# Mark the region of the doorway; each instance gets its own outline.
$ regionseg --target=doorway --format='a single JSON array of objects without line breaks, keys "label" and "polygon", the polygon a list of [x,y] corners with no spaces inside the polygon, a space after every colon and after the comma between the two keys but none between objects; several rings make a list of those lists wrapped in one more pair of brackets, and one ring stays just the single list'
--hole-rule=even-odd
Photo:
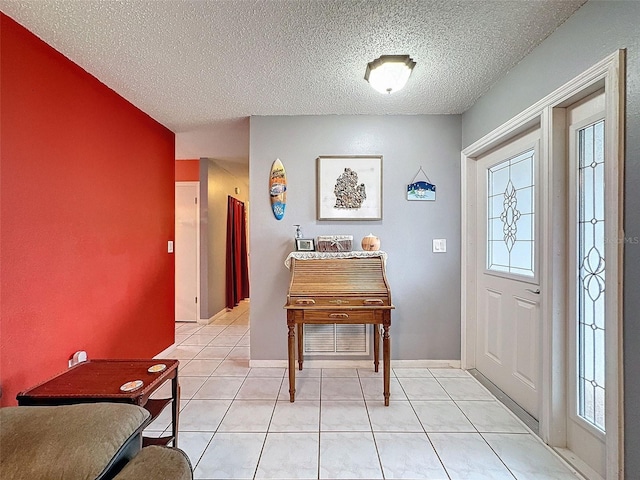
[{"label": "doorway", "polygon": [[[509,328],[524,328],[535,347],[525,359],[530,360],[538,356],[529,372],[538,375],[536,390],[537,407],[519,399],[516,403],[539,416],[539,436],[589,479],[615,479],[624,477],[623,427],[622,300],[623,210],[622,171],[624,163],[624,51],[617,51],[464,150],[462,154],[462,366],[466,369],[481,368],[502,390],[509,391],[509,382],[532,378],[519,371],[501,376],[500,370],[486,352],[499,359],[507,352],[516,364],[520,355],[511,344],[521,341]],[[505,186],[499,220],[486,216],[492,205],[487,195],[490,169],[508,160],[513,163],[526,153],[526,146],[511,153],[507,149],[539,126],[539,138],[537,203],[532,238],[538,244],[531,250],[533,271],[527,283],[524,278],[512,284],[525,291],[511,292],[503,285],[492,285],[488,279],[490,249],[488,243],[492,220],[502,227],[500,242],[509,241],[511,222],[519,228],[522,215],[508,209],[510,190]],[[510,302],[513,313],[514,304],[530,314],[507,313],[513,325],[505,327],[506,320],[487,320],[487,312],[500,312],[501,303]],[[603,162],[590,160],[600,148]],[[594,217],[590,212],[596,203],[600,213]],[[580,150],[589,150],[591,157],[580,157]],[[599,183],[586,181],[601,176]]]},{"label": "doorway", "polygon": [[226,309],[230,310],[236,307],[240,301],[249,297],[249,279],[248,258],[246,224],[247,224],[245,204],[232,196],[228,196],[227,207],[227,227],[226,250]]},{"label": "doorway", "polygon": [[199,194],[199,182],[176,182],[175,193],[175,320],[183,322],[197,322],[199,315],[199,304],[198,300],[199,284],[199,204],[198,200]]}]

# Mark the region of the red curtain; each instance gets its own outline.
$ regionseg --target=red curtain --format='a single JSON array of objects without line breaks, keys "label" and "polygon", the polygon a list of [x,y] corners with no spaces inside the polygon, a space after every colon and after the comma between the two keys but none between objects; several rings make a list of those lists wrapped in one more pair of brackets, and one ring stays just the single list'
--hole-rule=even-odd
[{"label": "red curtain", "polygon": [[246,227],[246,216],[244,203],[228,195],[227,233],[226,260],[226,307],[230,309],[234,308],[242,300],[249,297],[249,284]]}]

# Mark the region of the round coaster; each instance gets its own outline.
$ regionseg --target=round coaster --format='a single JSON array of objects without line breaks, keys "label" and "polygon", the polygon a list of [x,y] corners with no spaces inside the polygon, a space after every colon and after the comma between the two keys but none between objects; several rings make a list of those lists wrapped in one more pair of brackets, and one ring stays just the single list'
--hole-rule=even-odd
[{"label": "round coaster", "polygon": [[124,392],[128,392],[133,391],[143,386],[143,381],[141,380],[134,380],[136,381],[131,381],[124,384],[120,387],[120,390]]},{"label": "round coaster", "polygon": [[148,368],[148,372],[151,373],[156,373],[164,371],[167,368],[165,364],[157,364]]}]

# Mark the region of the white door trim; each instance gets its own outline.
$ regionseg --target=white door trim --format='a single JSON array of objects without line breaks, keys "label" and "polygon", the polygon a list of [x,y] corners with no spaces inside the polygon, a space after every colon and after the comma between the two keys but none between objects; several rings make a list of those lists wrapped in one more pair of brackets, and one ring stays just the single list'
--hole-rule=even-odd
[{"label": "white door trim", "polygon": [[461,158],[462,207],[461,278],[462,309],[461,316],[461,364],[464,369],[475,368],[476,291],[475,198],[476,158],[480,155],[536,124],[541,124],[541,195],[548,200],[543,217],[541,246],[544,263],[541,267],[541,304],[543,337],[541,350],[542,370],[540,424],[540,436],[551,446],[564,447],[566,429],[558,426],[560,419],[564,425],[565,385],[564,343],[566,339],[564,324],[565,294],[563,282],[553,282],[563,262],[554,262],[554,257],[565,252],[564,240],[559,241],[554,234],[554,226],[563,225],[563,213],[554,208],[554,198],[563,194],[565,175],[563,166],[553,161],[564,148],[563,143],[554,132],[554,125],[563,119],[563,107],[603,87],[606,95],[606,114],[607,158],[611,159],[606,175],[618,181],[607,183],[605,213],[608,219],[606,227],[607,238],[615,240],[607,242],[606,257],[612,260],[607,262],[606,337],[607,357],[617,359],[607,363],[606,425],[607,479],[624,479],[623,404],[623,304],[622,299],[624,230],[623,225],[623,205],[625,50],[618,50],[462,151]]}]

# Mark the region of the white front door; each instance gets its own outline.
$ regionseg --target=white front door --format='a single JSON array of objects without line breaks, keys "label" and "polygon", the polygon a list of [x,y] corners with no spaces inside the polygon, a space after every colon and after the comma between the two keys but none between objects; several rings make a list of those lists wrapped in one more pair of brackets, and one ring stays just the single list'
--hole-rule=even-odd
[{"label": "white front door", "polygon": [[199,283],[198,279],[199,271],[198,265],[199,259],[198,251],[199,247],[199,209],[198,204],[199,182],[176,182],[175,195],[175,321],[198,321],[198,295]]},{"label": "white front door", "polygon": [[541,340],[540,285],[538,235],[540,216],[538,185],[540,128],[534,128],[477,159],[476,193],[477,236],[476,240],[477,280],[476,368],[519,405],[535,418],[539,418],[539,407],[541,368],[540,354]]}]

